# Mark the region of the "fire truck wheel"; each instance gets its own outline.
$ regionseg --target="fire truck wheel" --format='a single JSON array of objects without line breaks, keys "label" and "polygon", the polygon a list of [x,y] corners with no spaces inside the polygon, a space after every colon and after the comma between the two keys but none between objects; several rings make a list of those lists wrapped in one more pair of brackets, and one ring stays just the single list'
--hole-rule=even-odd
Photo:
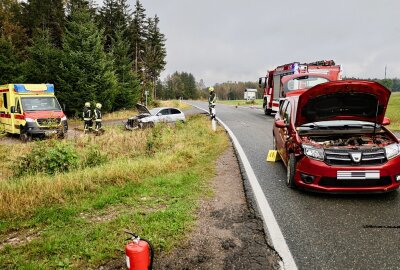
[{"label": "fire truck wheel", "polygon": [[296,171],[296,158],[294,153],[290,153],[289,156],[287,167],[287,174],[286,185],[290,188],[295,188],[296,186],[294,179],[294,178]]},{"label": "fire truck wheel", "polygon": [[272,111],[272,110],[266,107],[265,106],[264,111],[265,115],[271,115]]}]

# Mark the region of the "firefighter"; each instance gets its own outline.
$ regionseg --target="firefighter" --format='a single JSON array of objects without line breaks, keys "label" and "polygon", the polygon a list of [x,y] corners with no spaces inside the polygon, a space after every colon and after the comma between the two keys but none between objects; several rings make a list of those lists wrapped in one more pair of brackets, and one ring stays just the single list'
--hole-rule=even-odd
[{"label": "firefighter", "polygon": [[96,107],[94,111],[95,127],[95,131],[97,132],[102,129],[102,114],[101,110],[102,106],[100,103],[96,103]]},{"label": "firefighter", "polygon": [[90,102],[86,102],[83,109],[83,113],[84,127],[84,133],[88,133],[86,132],[92,131],[92,124],[93,126],[92,117],[92,111],[90,107]]},{"label": "firefighter", "polygon": [[215,114],[214,116],[212,110],[215,106],[216,99],[216,95],[214,91],[214,87],[209,87],[209,94],[210,94],[208,99],[209,105],[209,110],[211,118],[214,118],[215,116]]}]

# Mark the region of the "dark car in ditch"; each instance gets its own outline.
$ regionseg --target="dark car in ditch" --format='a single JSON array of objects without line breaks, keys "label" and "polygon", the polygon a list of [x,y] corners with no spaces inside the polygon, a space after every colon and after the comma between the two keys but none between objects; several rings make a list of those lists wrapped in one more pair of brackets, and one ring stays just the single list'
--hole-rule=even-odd
[{"label": "dark car in ditch", "polygon": [[274,142],[274,147],[278,152],[287,168],[286,184],[290,187],[297,187],[315,191],[336,193],[385,192],[396,190],[400,184],[400,150],[399,141],[394,134],[385,127],[391,120],[384,117],[391,92],[383,86],[375,82],[367,81],[347,80],[322,83],[311,88],[292,95],[288,93],[275,117],[275,122],[273,130]]}]

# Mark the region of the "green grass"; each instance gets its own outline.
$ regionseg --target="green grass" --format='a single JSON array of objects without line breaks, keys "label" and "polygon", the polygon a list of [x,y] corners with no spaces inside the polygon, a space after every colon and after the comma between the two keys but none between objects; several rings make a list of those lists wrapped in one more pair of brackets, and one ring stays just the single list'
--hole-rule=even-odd
[{"label": "green grass", "polygon": [[386,113],[386,117],[390,118],[391,122],[391,123],[388,127],[390,130],[395,131],[400,131],[400,94],[399,92],[395,92],[391,94],[391,95]]},{"label": "green grass", "polygon": [[[203,197],[209,197],[212,193],[208,182],[214,173],[214,163],[219,154],[226,148],[228,141],[223,129],[215,133],[211,132],[207,118],[197,116],[189,120],[187,124],[174,127],[162,126],[136,135],[141,139],[146,134],[145,146],[150,147],[130,155],[125,148],[116,147],[106,153],[109,157],[108,162],[97,167],[81,169],[53,176],[48,176],[41,174],[28,176],[18,179],[10,178],[0,182],[0,232],[0,243],[17,230],[20,235],[33,234],[32,241],[19,244],[15,246],[7,245],[0,249],[0,269],[53,269],[57,268],[76,269],[97,269],[108,261],[123,258],[126,235],[122,230],[129,229],[150,240],[155,246],[157,252],[170,250],[172,246],[176,246],[193,227],[198,200]],[[115,144],[123,144],[127,135],[135,137],[135,133],[118,134],[113,136]],[[112,132],[107,132],[98,144],[103,145]],[[81,141],[72,144],[78,148]],[[8,201],[4,198],[16,198]],[[122,157],[115,155],[120,152]],[[17,209],[19,203],[22,209]]]},{"label": "green grass", "polygon": [[255,101],[237,100],[218,100],[217,103],[228,105],[234,105],[245,106],[258,105],[262,105],[263,101],[262,99],[256,99]]}]

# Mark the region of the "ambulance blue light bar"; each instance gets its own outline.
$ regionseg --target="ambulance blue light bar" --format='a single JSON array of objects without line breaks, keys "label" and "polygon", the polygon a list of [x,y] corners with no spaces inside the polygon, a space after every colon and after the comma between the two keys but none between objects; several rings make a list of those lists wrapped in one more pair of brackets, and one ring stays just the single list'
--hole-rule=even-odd
[{"label": "ambulance blue light bar", "polygon": [[39,93],[43,93],[47,94],[54,93],[54,85],[52,84],[14,84],[14,91],[18,93]]}]

